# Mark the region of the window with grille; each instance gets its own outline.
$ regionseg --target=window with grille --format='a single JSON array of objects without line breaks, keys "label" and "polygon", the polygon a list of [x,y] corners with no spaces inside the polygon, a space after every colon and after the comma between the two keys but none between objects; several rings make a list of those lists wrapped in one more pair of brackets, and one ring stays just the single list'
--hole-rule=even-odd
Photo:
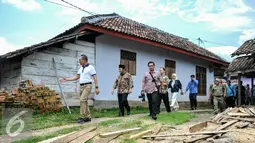
[{"label": "window with grille", "polygon": [[126,71],[132,75],[136,75],[136,53],[127,51],[121,50],[121,57],[120,64],[121,64],[125,65],[126,69]]},{"label": "window with grille", "polygon": [[196,77],[199,83],[198,86],[198,95],[202,96],[206,96],[206,84],[207,80],[206,79],[207,75],[206,72],[206,68],[202,67],[196,66]]},{"label": "window with grille", "polygon": [[165,67],[166,75],[171,79],[173,73],[176,73],[176,62],[174,61],[169,60],[165,60]]}]

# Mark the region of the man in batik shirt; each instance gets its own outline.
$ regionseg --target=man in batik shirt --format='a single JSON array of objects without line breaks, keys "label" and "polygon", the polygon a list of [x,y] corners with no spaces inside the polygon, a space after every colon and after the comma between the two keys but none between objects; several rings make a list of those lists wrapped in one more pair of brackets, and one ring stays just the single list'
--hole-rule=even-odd
[{"label": "man in batik shirt", "polygon": [[131,74],[130,75],[127,71],[126,73],[125,66],[123,65],[119,65],[119,72],[120,74],[115,81],[113,86],[112,93],[113,94],[115,89],[117,89],[118,93],[118,98],[120,113],[119,111],[119,116],[124,116],[124,107],[125,107],[127,111],[127,115],[130,115],[130,107],[127,100],[128,96],[132,91],[133,86],[133,82]]}]

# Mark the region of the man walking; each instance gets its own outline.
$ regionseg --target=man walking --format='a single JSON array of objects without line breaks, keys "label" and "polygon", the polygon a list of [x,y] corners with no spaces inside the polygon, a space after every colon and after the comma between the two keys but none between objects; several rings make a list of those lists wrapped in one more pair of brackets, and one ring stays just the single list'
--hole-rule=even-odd
[{"label": "man walking", "polygon": [[133,82],[131,74],[127,73],[125,69],[125,65],[119,65],[119,72],[120,74],[115,81],[113,86],[112,93],[113,94],[115,89],[117,88],[118,92],[118,98],[120,113],[119,111],[119,116],[124,116],[124,107],[125,107],[127,111],[127,115],[130,115],[130,107],[127,100],[128,96],[132,91],[133,86]]},{"label": "man walking", "polygon": [[236,93],[235,86],[233,85],[231,85],[231,81],[229,79],[226,86],[226,108],[231,107],[235,107],[235,99]]},{"label": "man walking", "polygon": [[160,97],[158,104],[157,113],[159,114],[160,112],[160,108],[161,102],[163,99],[164,105],[165,103],[166,110],[168,113],[171,112],[170,106],[169,103],[168,88],[169,79],[167,75],[165,75],[165,68],[161,67],[160,70],[161,77],[162,81],[160,87],[159,93]]},{"label": "man walking", "polygon": [[94,79],[95,87],[95,91],[97,95],[100,93],[98,85],[97,77],[96,76],[96,72],[94,67],[88,63],[88,58],[87,56],[83,54],[79,60],[81,66],[82,66],[74,77],[69,78],[65,78],[61,79],[61,82],[71,81],[78,80],[79,78],[80,86],[80,117],[77,121],[77,123],[83,123],[91,121],[91,116],[88,104],[88,98],[91,93],[92,87],[92,83]]},{"label": "man walking", "polygon": [[160,73],[154,71],[155,67],[155,63],[151,61],[148,63],[149,71],[150,72],[145,72],[144,77],[142,83],[142,92],[141,92],[143,95],[145,91],[147,94],[148,101],[149,105],[150,114],[148,115],[150,116],[155,120],[157,119],[156,114],[157,109],[158,105],[157,104],[159,100],[159,89],[158,89],[160,85]]},{"label": "man walking", "polygon": [[247,84],[245,93],[246,97],[246,105],[250,105],[251,103],[251,92],[252,94],[251,89],[249,85],[250,84]]},{"label": "man walking", "polygon": [[197,108],[197,101],[198,85],[198,80],[195,79],[195,75],[191,75],[190,78],[191,76],[191,81],[189,81],[188,85],[187,85],[185,93],[189,90],[190,94],[189,92],[189,96],[190,102],[191,110],[196,110]]},{"label": "man walking", "polygon": [[212,94],[213,98],[214,110],[214,114],[218,114],[219,112],[223,112],[224,108],[224,98],[226,95],[226,90],[225,85],[219,83],[221,82],[220,79],[215,79],[214,84],[211,86],[213,87],[209,89],[211,90],[210,93]]}]

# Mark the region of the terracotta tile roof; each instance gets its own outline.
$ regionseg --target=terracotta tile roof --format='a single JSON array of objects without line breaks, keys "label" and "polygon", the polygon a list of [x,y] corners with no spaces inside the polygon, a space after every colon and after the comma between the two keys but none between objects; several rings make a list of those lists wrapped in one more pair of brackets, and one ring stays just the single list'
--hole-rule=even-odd
[{"label": "terracotta tile roof", "polygon": [[248,40],[241,45],[233,54],[230,55],[232,56],[236,56],[244,54],[248,55],[246,54],[254,54],[255,52],[255,39],[251,39],[249,40]]},{"label": "terracotta tile roof", "polygon": [[227,70],[225,71],[228,73],[243,72],[248,72],[255,71],[255,60],[253,56],[242,56],[244,57],[239,57],[233,60],[230,64]]},{"label": "terracotta tile roof", "polygon": [[163,31],[153,27],[143,24],[119,15],[115,13],[111,14],[105,15],[98,15],[86,17],[83,17],[81,21],[84,24],[89,24],[100,27],[106,29],[138,37],[156,42],[184,50],[200,55],[214,59],[221,61],[226,62],[224,59],[217,55],[204,48],[200,47],[197,45],[183,38]]}]

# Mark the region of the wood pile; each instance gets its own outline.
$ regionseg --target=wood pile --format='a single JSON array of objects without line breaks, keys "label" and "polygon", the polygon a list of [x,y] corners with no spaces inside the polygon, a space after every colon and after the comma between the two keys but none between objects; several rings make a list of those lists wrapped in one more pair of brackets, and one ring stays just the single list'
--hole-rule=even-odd
[{"label": "wood pile", "polygon": [[45,112],[58,111],[63,105],[61,101],[61,97],[53,90],[50,90],[49,87],[44,86],[46,85],[34,85],[31,80],[25,80],[27,81],[22,81],[19,86],[19,88],[13,88],[10,94],[7,90],[3,90],[5,89],[0,90],[0,101],[2,104],[3,102],[5,107],[30,107],[34,109],[39,110],[42,112]]}]

